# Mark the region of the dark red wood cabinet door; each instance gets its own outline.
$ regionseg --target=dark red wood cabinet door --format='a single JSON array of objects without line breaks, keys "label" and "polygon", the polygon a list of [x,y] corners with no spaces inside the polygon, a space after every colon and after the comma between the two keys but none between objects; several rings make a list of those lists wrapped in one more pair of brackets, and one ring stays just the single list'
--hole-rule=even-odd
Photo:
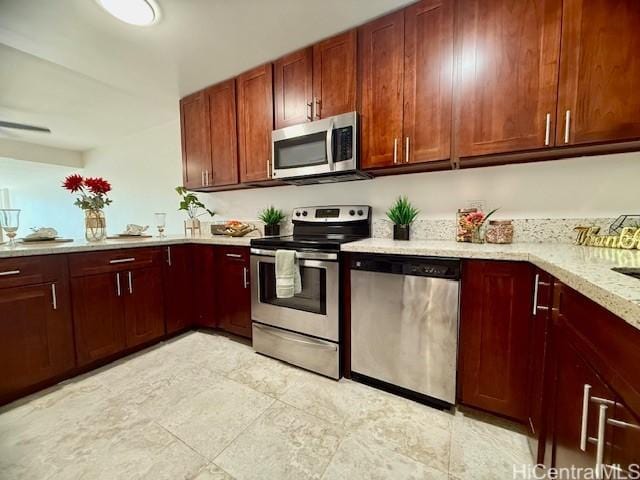
[{"label": "dark red wood cabinet door", "polygon": [[275,129],[302,123],[312,120],[312,80],[313,58],[312,48],[306,48],[287,55],[275,61],[273,65],[274,100],[275,112]]},{"label": "dark red wood cabinet door", "polygon": [[194,274],[194,288],[195,322],[197,326],[213,328],[218,326],[219,313],[216,311],[215,298],[216,292],[219,286],[218,283],[221,279],[220,273],[217,268],[215,253],[216,247],[201,245],[196,245],[194,248],[193,270]]},{"label": "dark red wood cabinet door", "polygon": [[357,33],[355,29],[322,41],[313,46],[313,111],[314,119],[318,119],[355,111],[356,109]]},{"label": "dark red wood cabinet door", "polygon": [[126,332],[126,346],[131,347],[143,344],[162,337],[165,331],[162,278],[161,267],[153,267],[122,272],[124,279],[125,318]]},{"label": "dark red wood cabinet door", "polygon": [[208,180],[208,186],[220,186],[238,184],[238,166],[237,133],[236,126],[237,120],[235,80],[231,79],[208,88],[206,92],[208,104],[208,111],[210,127],[211,171]]},{"label": "dark red wood cabinet door", "polygon": [[[632,468],[636,469],[634,473],[638,473],[637,466],[640,461],[640,416],[634,416],[630,410],[622,403],[618,401],[607,417],[613,432],[612,434],[611,455],[610,464],[619,466],[624,472],[629,473],[633,472]],[[625,478],[632,478],[628,476]]]},{"label": "dark red wood cabinet door", "polygon": [[530,341],[533,279],[531,267],[528,263],[498,261],[468,260],[463,263],[461,294],[459,365],[459,391],[461,403],[525,422],[528,414]]},{"label": "dark red wood cabinet door", "polygon": [[640,3],[636,0],[563,0],[563,24],[557,134],[556,143],[560,145],[592,143],[636,139],[640,138],[640,50],[640,35],[637,30],[640,23]]},{"label": "dark red wood cabinet door", "polygon": [[220,314],[220,327],[231,333],[250,338],[252,333],[251,324],[251,305],[250,288],[249,257],[247,249],[233,249],[223,248],[218,250],[219,260],[219,283],[217,303]]},{"label": "dark red wood cabinet door", "polygon": [[193,269],[192,246],[186,245],[172,245],[164,248],[163,281],[166,331],[169,334],[185,330],[195,323],[193,287]]},{"label": "dark red wood cabinet door", "polygon": [[122,272],[118,273],[108,273],[71,278],[71,287],[77,358],[78,366],[83,366],[116,353],[124,349],[126,345],[125,334],[124,309],[123,299],[125,283],[125,277]]},{"label": "dark red wood cabinet door", "polygon": [[392,166],[402,160],[403,96],[404,40],[404,11],[400,11],[371,22],[359,28],[359,40],[358,44],[361,138],[361,164],[364,169]]},{"label": "dark red wood cabinet door", "polygon": [[67,372],[75,366],[75,357],[73,333],[68,289],[66,281],[44,284],[0,289],[0,403],[24,389]]},{"label": "dark red wood cabinet door", "polygon": [[560,51],[561,0],[459,0],[458,5],[457,73],[455,83],[455,130],[456,146],[453,154],[462,157],[510,152],[542,148],[552,144],[556,109],[558,60]]},{"label": "dark red wood cabinet door", "polygon": [[[582,420],[584,412],[587,419],[586,428],[587,438],[598,439],[599,411],[600,403],[593,401],[595,397],[613,402],[616,398],[606,385],[578,353],[565,336],[556,345],[557,370],[556,377],[556,395],[554,405],[554,448],[555,467],[595,467],[596,461],[596,442],[587,441],[585,451],[581,450]],[[606,427],[604,443],[607,445],[604,460],[606,464],[610,462],[611,427]],[[586,413],[582,402],[586,394],[587,398]],[[585,385],[590,388],[585,395]]]},{"label": "dark red wood cabinet door", "polygon": [[208,108],[206,94],[202,91],[188,96],[180,100],[181,139],[182,143],[183,185],[188,189],[202,188],[205,184],[204,173],[211,170],[210,134]]},{"label": "dark red wood cabinet door", "polygon": [[454,23],[453,0],[424,0],[405,9],[405,50],[404,73],[404,155],[401,162],[412,163],[445,160],[451,156],[451,124],[453,69],[453,29]]},{"label": "dark red wood cabinet door", "polygon": [[273,91],[272,64],[269,63],[256,68],[237,77],[236,81],[237,91],[239,161],[241,182],[258,182],[270,179],[271,149],[271,133],[273,129]]}]

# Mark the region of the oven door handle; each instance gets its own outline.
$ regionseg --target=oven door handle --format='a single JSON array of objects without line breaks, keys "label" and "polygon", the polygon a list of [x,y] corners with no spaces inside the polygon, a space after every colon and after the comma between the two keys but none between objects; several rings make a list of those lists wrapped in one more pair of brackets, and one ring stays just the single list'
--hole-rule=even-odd
[{"label": "oven door handle", "polygon": [[[296,251],[296,258],[303,260],[338,260],[338,253],[318,252],[308,252]],[[251,248],[251,254],[256,255],[268,257],[276,257],[276,250],[270,250],[254,248]]]},{"label": "oven door handle", "polygon": [[272,328],[264,326],[260,324],[254,322],[253,324],[254,328],[256,328],[268,334],[281,339],[298,343],[318,348],[327,349],[334,351],[336,351],[338,347],[334,344],[318,340],[314,341],[310,339],[308,340],[304,340],[297,338],[297,336],[288,335],[283,333],[278,333]]},{"label": "oven door handle", "polygon": [[331,119],[328,126],[327,131],[326,138],[327,160],[330,171],[334,171],[333,146],[332,147],[333,132],[334,120]]}]

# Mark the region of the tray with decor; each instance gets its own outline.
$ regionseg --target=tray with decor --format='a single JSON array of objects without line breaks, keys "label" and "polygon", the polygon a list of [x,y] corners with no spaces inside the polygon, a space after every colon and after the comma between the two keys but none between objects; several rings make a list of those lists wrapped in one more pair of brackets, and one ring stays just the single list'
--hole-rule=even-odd
[{"label": "tray with decor", "polygon": [[221,224],[211,224],[211,231],[212,235],[222,235],[236,237],[241,237],[247,234],[256,230],[255,226],[251,224],[242,222],[235,220],[231,220]]}]

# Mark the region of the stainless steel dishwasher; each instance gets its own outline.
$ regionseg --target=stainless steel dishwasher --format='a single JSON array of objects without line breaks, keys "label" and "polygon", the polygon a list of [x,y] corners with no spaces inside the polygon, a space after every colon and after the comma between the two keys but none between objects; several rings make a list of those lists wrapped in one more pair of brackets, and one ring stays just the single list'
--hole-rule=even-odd
[{"label": "stainless steel dishwasher", "polygon": [[455,403],[459,312],[459,295],[460,261],[456,259],[358,254],[351,257],[351,361],[352,379],[424,402],[446,407]]}]

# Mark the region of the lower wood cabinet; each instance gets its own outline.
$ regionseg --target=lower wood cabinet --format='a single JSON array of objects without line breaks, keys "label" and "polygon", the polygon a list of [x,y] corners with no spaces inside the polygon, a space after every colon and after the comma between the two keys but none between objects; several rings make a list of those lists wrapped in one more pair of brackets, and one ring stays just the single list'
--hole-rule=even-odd
[{"label": "lower wood cabinet", "polygon": [[231,333],[250,338],[252,330],[251,325],[251,307],[250,286],[249,249],[236,247],[218,248],[218,274],[220,279],[217,300],[217,305],[221,328]]},{"label": "lower wood cabinet", "polygon": [[185,330],[196,324],[193,289],[193,261],[192,248],[198,247],[187,245],[172,245],[163,248],[163,278],[166,332],[170,334]]},{"label": "lower wood cabinet", "polygon": [[463,263],[461,295],[459,374],[458,373],[459,397],[461,403],[523,422],[527,420],[530,378],[529,366],[531,339],[533,273],[530,264],[521,262],[468,260]]},{"label": "lower wood cabinet", "polygon": [[[5,403],[22,394],[26,394],[40,383],[59,377],[71,371],[75,366],[74,338],[70,308],[66,258],[29,257],[31,258],[0,260],[0,404]],[[30,284],[33,280],[47,282]]]},{"label": "lower wood cabinet", "polygon": [[195,245],[193,250],[194,260],[194,271],[195,283],[194,287],[195,301],[194,300],[195,310],[194,321],[196,326],[212,328],[218,327],[219,323],[219,317],[216,308],[216,302],[215,298],[219,280],[223,281],[217,271],[215,252],[217,247],[202,245]]},{"label": "lower wood cabinet", "polygon": [[[70,255],[71,284],[78,365],[83,366],[116,354],[126,349],[150,342],[163,336],[165,331],[160,249],[132,249],[113,252],[102,252]],[[84,272],[103,272],[89,275]]]}]

